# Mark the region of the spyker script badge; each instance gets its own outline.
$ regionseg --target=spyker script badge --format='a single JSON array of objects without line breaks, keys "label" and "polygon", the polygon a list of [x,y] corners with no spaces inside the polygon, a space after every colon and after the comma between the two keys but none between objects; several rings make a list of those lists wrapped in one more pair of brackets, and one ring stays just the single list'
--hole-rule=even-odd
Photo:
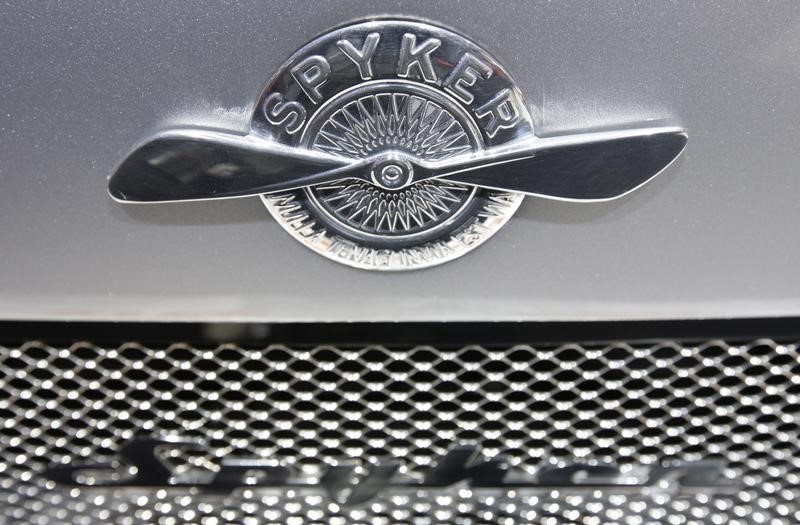
[{"label": "spyker script badge", "polygon": [[612,464],[575,464],[549,465],[542,468],[533,476],[511,469],[501,458],[483,459],[475,445],[460,445],[453,448],[422,477],[416,479],[402,473],[398,462],[375,463],[360,472],[354,464],[330,465],[319,474],[302,476],[289,467],[274,461],[257,458],[223,459],[215,472],[175,475],[159,457],[158,450],[197,447],[198,443],[173,438],[142,437],[129,442],[118,452],[124,462],[80,465],[62,464],[51,465],[45,473],[46,478],[62,486],[92,488],[148,488],[198,489],[206,492],[226,494],[241,488],[257,488],[278,490],[321,489],[336,503],[344,505],[362,504],[387,491],[448,489],[459,485],[478,490],[590,491],[605,490],[615,494],[646,489],[677,492],[728,493],[737,486],[724,476],[725,462],[716,460],[687,462],[677,461],[648,466],[630,466],[626,469]]},{"label": "spyker script badge", "polygon": [[320,36],[295,53],[279,70],[257,100],[248,135],[205,129],[173,129],[151,138],[127,157],[109,180],[110,195],[120,202],[143,203],[259,196],[277,221],[297,240],[328,258],[360,269],[401,270],[429,267],[458,257],[482,244],[509,220],[526,194],[551,199],[598,202],[618,198],[650,180],[674,160],[686,145],[686,133],[677,127],[638,127],[544,138],[536,137],[528,105],[504,68],[485,49],[449,30],[418,21],[381,19],[347,25]]}]

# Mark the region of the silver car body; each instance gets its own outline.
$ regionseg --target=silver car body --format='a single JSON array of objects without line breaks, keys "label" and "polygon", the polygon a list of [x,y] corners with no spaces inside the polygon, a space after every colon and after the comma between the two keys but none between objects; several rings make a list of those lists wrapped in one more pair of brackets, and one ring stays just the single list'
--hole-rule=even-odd
[{"label": "silver car body", "polygon": [[[792,1],[739,3],[521,2],[493,3],[355,2],[181,2],[154,6],[147,2],[21,3],[1,6],[3,62],[0,89],[0,319],[256,321],[378,321],[660,319],[800,315],[798,170],[800,103],[800,5]],[[159,131],[190,124],[245,132],[259,92],[282,62],[309,39],[333,26],[358,18],[389,13],[432,20],[474,37],[508,68],[525,95],[539,136],[607,128],[625,123],[667,118],[687,128],[690,140],[684,155],[652,184],[618,201],[585,205],[527,198],[511,222],[490,241],[465,258],[433,269],[389,275],[355,270],[324,260],[292,240],[268,214],[258,198],[198,203],[143,206],[118,204],[107,196],[106,179],[133,146]]]}]

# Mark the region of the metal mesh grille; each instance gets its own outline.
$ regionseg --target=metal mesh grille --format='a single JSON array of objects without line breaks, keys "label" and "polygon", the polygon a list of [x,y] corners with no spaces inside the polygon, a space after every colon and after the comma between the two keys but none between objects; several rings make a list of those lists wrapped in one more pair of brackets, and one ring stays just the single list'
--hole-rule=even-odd
[{"label": "metal mesh grille", "polygon": [[[442,522],[576,524],[800,524],[800,351],[797,344],[758,339],[743,345],[723,342],[589,345],[435,348],[431,347],[293,348],[277,345],[266,348],[217,347],[204,350],[181,344],[155,349],[131,343],[104,349],[84,342],[59,349],[35,342],[0,350],[0,516],[10,523],[286,523],[438,523]],[[342,459],[393,458],[405,464],[411,475],[422,473],[457,441],[476,441],[488,458],[502,453],[512,465],[533,475],[544,463],[601,461],[650,466],[670,458],[691,461],[714,458],[727,462],[726,476],[740,485],[740,491],[726,495],[599,491],[575,495],[557,491],[481,493],[461,487],[440,491],[384,494],[360,508],[342,508],[314,491],[243,490],[227,496],[213,496],[182,490],[79,490],[53,486],[40,475],[47,463],[74,460],[109,461],[122,444],[143,431],[201,438],[209,445],[204,451],[180,452],[165,458],[178,472],[213,468],[225,456],[264,456],[307,468]]]}]

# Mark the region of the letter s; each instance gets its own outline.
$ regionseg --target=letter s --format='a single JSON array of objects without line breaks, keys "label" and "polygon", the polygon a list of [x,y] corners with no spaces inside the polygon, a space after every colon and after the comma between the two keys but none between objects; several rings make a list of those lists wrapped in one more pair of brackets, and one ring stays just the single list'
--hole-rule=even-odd
[{"label": "letter s", "polygon": [[283,126],[286,132],[291,135],[302,129],[305,122],[307,113],[305,109],[300,103],[293,101],[286,101],[284,97],[281,93],[272,93],[266,99],[263,104],[263,111],[266,118],[270,123],[276,126]]}]

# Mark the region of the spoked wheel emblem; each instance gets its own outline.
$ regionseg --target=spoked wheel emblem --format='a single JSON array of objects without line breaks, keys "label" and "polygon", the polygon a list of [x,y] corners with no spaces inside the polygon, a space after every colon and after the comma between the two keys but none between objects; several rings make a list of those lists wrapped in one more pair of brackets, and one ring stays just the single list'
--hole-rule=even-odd
[{"label": "spoked wheel emblem", "polygon": [[143,203],[260,196],[276,220],[293,236],[320,254],[353,267],[381,270],[405,270],[431,266],[454,259],[483,243],[509,220],[526,194],[558,200],[597,201],[613,199],[632,191],[659,173],[679,155],[686,143],[686,134],[679,127],[635,128],[543,138],[536,137],[527,104],[503,67],[482,49],[459,34],[425,23],[406,20],[379,20],[353,24],[328,32],[303,47],[286,62],[258,99],[248,135],[198,129],[174,129],[150,139],[129,155],[109,180],[110,195],[118,201]]}]

